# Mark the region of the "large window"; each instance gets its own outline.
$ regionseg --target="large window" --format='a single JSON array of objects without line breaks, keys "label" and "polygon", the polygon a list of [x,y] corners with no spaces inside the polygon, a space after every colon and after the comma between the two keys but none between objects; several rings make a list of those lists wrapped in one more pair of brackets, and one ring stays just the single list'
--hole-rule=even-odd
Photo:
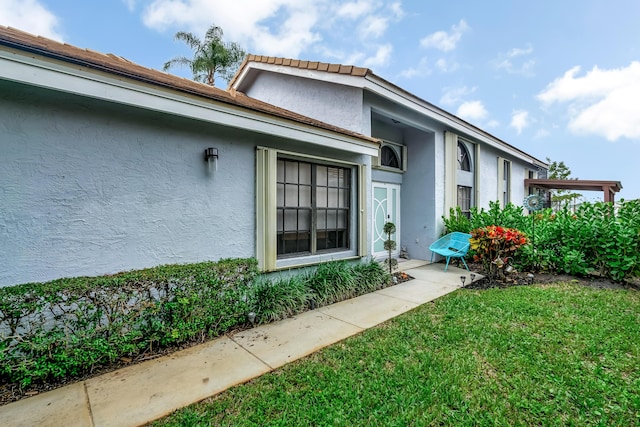
[{"label": "large window", "polygon": [[277,162],[277,252],[278,258],[302,254],[311,254],[350,249],[351,200],[352,196],[351,185],[351,169],[347,167],[332,166],[284,158],[279,158]]}]

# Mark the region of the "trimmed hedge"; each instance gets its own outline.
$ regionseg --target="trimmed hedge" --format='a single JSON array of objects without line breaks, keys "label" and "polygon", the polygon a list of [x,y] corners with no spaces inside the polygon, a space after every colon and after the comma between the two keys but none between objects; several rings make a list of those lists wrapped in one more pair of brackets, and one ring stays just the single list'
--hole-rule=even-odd
[{"label": "trimmed hedge", "polygon": [[249,313],[254,312],[256,323],[265,323],[294,315],[307,309],[360,295],[390,285],[390,277],[378,263],[372,260],[365,263],[349,264],[341,260],[322,264],[312,272],[271,279],[258,275],[256,259],[225,259],[221,261],[182,265],[169,265],[99,277],[79,277],[0,288],[0,382],[26,386],[34,382],[80,376],[125,357],[132,358],[161,348],[189,342],[201,342],[221,335],[235,328],[248,326]]},{"label": "trimmed hedge", "polygon": [[182,265],[169,265],[99,277],[79,277],[0,288],[0,380],[25,386],[35,381],[81,375],[99,366],[111,363],[122,357],[131,357],[155,348],[214,337],[245,322],[247,310],[246,295],[248,286],[258,272],[256,259],[225,259],[221,261]]}]

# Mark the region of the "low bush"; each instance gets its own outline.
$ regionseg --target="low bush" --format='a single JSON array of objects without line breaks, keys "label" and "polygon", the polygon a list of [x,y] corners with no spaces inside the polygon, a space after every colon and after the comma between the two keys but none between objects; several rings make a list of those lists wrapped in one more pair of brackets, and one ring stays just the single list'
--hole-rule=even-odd
[{"label": "low bush", "polygon": [[285,278],[278,278],[274,280],[270,280],[263,277],[258,278],[252,285],[250,289],[250,309],[255,315],[255,322],[258,324],[268,323],[289,317],[308,309],[310,302],[313,298],[313,294],[307,285],[302,275],[296,275]]},{"label": "low bush", "polygon": [[341,261],[322,264],[312,273],[271,279],[258,275],[256,259],[225,259],[221,261],[182,265],[170,265],[100,277],[79,277],[0,288],[0,383],[13,383],[24,386],[37,382],[80,376],[125,357],[130,358],[162,348],[189,342],[199,342],[219,336],[232,329],[247,325],[250,311],[255,314],[255,323],[265,323],[285,318],[308,309],[312,300],[318,305],[328,304],[385,287],[391,283],[390,277],[376,261],[351,264]]},{"label": "low bush", "polygon": [[0,381],[18,383],[24,386],[36,381],[82,375],[97,367],[111,363],[122,357],[130,357],[155,347],[174,345],[189,341],[200,340],[219,335],[230,328],[245,322],[247,309],[245,299],[248,285],[258,272],[256,259],[226,259],[222,261],[183,265],[170,265],[107,276],[67,278],[44,283],[31,283],[0,289]]},{"label": "low bush", "polygon": [[502,273],[502,269],[515,259],[517,250],[528,243],[528,240],[524,234],[515,229],[491,225],[471,230],[470,247],[475,253],[473,257],[474,261],[482,263],[485,274],[491,282]]}]

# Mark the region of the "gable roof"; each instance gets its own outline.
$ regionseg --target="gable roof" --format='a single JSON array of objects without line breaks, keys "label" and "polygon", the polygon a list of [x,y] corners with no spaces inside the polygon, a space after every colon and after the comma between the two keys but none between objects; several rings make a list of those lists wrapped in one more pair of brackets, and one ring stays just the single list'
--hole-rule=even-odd
[{"label": "gable roof", "polygon": [[[365,143],[379,144],[379,140],[308,117],[273,105],[247,96],[234,90],[224,90],[191,80],[139,65],[119,56],[101,53],[88,49],[84,49],[42,37],[33,35],[10,27],[0,26],[0,50],[13,49],[18,51],[37,55],[52,61],[57,61],[82,67],[93,72],[103,73],[132,80],[139,83],[196,96],[213,102],[241,108],[243,110],[266,114],[277,118],[344,135],[348,137],[358,139]],[[0,71],[0,79],[5,77]]]},{"label": "gable roof", "polygon": [[[236,74],[229,83],[229,88],[241,90],[242,81],[248,74],[253,66],[254,68],[275,71],[276,65],[281,72],[283,66],[294,72],[307,71],[325,73],[329,76],[336,77],[328,79],[334,81],[341,76],[357,78],[362,81],[356,85],[363,89],[368,89],[383,96],[392,94],[408,100],[410,104],[417,105],[429,111],[436,120],[443,122],[453,129],[462,130],[481,140],[515,153],[537,165],[547,169],[547,163],[500,139],[480,128],[415,95],[375,74],[371,69],[347,65],[298,60],[249,54],[242,63]],[[341,79],[340,83],[347,84],[347,80]],[[304,77],[311,77],[309,73],[305,73]]]}]

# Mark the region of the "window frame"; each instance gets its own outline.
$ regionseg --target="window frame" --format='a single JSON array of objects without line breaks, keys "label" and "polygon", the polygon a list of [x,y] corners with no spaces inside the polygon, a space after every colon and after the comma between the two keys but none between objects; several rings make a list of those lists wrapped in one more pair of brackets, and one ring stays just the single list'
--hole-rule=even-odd
[{"label": "window frame", "polygon": [[[405,172],[407,169],[407,163],[408,159],[407,154],[407,146],[399,143],[386,140],[382,140],[382,142],[378,151],[378,155],[375,159],[373,166],[377,169],[395,172]],[[382,164],[382,152],[383,148],[391,150],[397,157],[399,166],[397,167],[387,166]]]},{"label": "window frame", "polygon": [[[256,256],[259,268],[263,271],[273,271],[316,264],[322,262],[339,259],[354,259],[366,256],[366,247],[367,239],[366,230],[367,222],[366,191],[366,165],[359,163],[258,146],[256,153]],[[346,250],[331,251],[312,254],[297,254],[285,257],[277,257],[277,166],[278,158],[286,158],[295,161],[306,162],[338,167],[350,168],[351,193],[349,197],[350,202],[349,231],[350,248]]]},{"label": "window frame", "polygon": [[[282,259],[328,253],[349,251],[353,245],[351,234],[353,202],[353,168],[346,166],[295,158],[281,154],[277,159],[276,197],[277,239],[276,251],[278,260]],[[306,181],[302,182],[301,175],[302,165],[308,165],[308,176]],[[308,203],[301,202],[301,189],[308,189]],[[330,177],[330,168],[338,172],[334,183]],[[294,179],[288,178],[287,173],[294,170],[297,175]],[[291,251],[286,247],[295,241],[296,250]],[[333,235],[335,247],[326,247]],[[289,226],[293,218],[296,223],[295,230]],[[327,173],[322,183],[322,171],[326,167]],[[333,216],[334,227],[330,227],[329,220]],[[288,198],[294,199],[296,203],[288,204]],[[325,247],[320,247],[323,240],[323,234]],[[279,172],[282,163],[282,173]],[[286,237],[294,235],[293,239]],[[304,240],[309,240],[305,246]],[[304,221],[308,223],[301,226]],[[341,218],[343,226],[340,226]]]}]

